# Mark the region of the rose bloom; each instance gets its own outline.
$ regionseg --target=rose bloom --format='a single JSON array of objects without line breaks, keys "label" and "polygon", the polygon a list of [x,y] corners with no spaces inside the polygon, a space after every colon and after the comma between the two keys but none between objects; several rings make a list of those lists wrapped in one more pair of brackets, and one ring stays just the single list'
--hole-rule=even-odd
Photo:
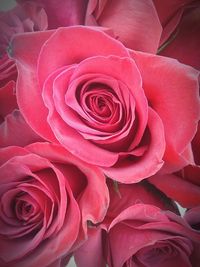
[{"label": "rose bloom", "polygon": [[24,267],[47,266],[56,267],[60,266],[63,257],[69,254],[87,238],[87,221],[97,223],[103,220],[108,206],[108,192],[104,176],[100,170],[83,162],[58,145],[46,143],[35,143],[24,148],[13,146],[8,147],[0,150],[0,261],[0,267]]},{"label": "rose bloom", "polygon": [[154,206],[141,204],[137,204],[125,210],[117,217],[113,221],[108,231],[108,265],[114,267],[123,267],[127,266],[136,267],[149,267],[153,266],[158,267],[162,266],[167,267],[171,266],[174,267],[178,266],[191,267],[195,267],[199,266],[200,237],[200,233],[192,230],[182,218],[172,213],[166,213]]},{"label": "rose bloom", "polygon": [[[104,221],[100,226],[94,226],[90,232],[90,237],[87,242],[82,245],[75,253],[75,260],[78,267],[91,267],[95,266],[100,267],[104,267],[108,265],[110,267],[139,267],[184,266],[197,267],[199,263],[200,237],[200,233],[192,228],[184,219],[180,217],[177,209],[172,200],[168,199],[164,194],[146,182],[139,183],[130,185],[118,184],[118,188],[110,183],[108,184],[110,195],[110,205]],[[192,221],[190,215],[190,224]],[[200,218],[196,216],[196,220]]]},{"label": "rose bloom", "polygon": [[99,166],[108,176],[125,183],[137,182],[156,173],[165,163],[163,171],[168,172],[178,169],[190,162],[190,142],[195,133],[199,116],[198,73],[195,69],[181,64],[175,60],[146,53],[129,50],[121,43],[99,30],[95,30],[88,27],[79,26],[58,29],[44,32],[16,35],[12,43],[12,56],[16,60],[19,73],[17,85],[17,98],[20,109],[26,120],[35,131],[48,141],[57,142],[61,144],[72,153],[86,162]]}]

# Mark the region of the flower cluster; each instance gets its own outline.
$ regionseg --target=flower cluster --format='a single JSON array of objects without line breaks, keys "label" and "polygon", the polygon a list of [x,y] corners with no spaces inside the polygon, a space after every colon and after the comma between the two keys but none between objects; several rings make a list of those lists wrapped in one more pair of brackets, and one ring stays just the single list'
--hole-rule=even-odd
[{"label": "flower cluster", "polygon": [[[73,256],[78,267],[198,267],[200,262],[200,111],[199,86],[200,54],[200,1],[184,0],[169,1],[149,0],[81,0],[35,1],[18,0],[14,8],[0,13],[0,203],[0,267],[65,267]],[[180,212],[180,207],[184,208],[185,212]]]}]

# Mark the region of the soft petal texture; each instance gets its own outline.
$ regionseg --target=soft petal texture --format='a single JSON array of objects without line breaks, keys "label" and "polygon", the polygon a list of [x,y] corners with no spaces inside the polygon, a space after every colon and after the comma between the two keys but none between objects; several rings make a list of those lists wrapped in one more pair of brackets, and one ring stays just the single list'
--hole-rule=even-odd
[{"label": "soft petal texture", "polygon": [[[120,40],[125,45],[130,48],[147,52],[156,53],[162,31],[162,27],[155,8],[153,2],[150,0],[141,1],[137,0],[119,0],[115,1],[101,0],[77,0],[73,1],[67,0],[52,1],[42,0],[36,0],[35,2],[43,7],[47,14],[48,18],[48,29],[55,29],[59,27],[77,25],[97,26],[111,30],[115,38]],[[19,3],[27,2],[27,0],[18,0]],[[143,19],[145,16],[145,22]]]},{"label": "soft petal texture", "polygon": [[172,33],[176,28],[178,24],[179,23],[184,10],[185,5],[186,5],[192,2],[194,0],[173,0],[165,1],[153,0],[155,6],[161,23],[163,28],[162,36],[161,40],[161,44],[167,40]]},{"label": "soft petal texture", "polygon": [[15,90],[15,83],[14,81],[10,81],[4,86],[0,88],[0,123],[4,120],[5,116],[12,112],[14,109],[18,107],[17,104]]},{"label": "soft petal texture", "polygon": [[[200,233],[192,229],[188,223],[182,218],[169,211],[164,211],[155,206],[142,203],[135,203],[120,212],[117,217],[114,218],[107,232],[104,230],[100,231],[100,227],[94,228],[92,229],[93,233],[88,241],[79,248],[75,254],[76,263],[78,267],[84,267],[82,263],[87,262],[88,266],[93,266],[102,267],[106,266],[115,267],[119,267],[158,266],[158,267],[163,266],[167,267],[170,266],[176,267],[177,265],[190,267],[198,265],[200,242]],[[107,266],[103,260],[95,262],[94,256],[99,257],[99,254],[102,255],[107,264]],[[87,259],[85,259],[84,255],[87,255]]]},{"label": "soft petal texture", "polygon": [[184,12],[180,21],[173,36],[171,41],[166,42],[161,49],[160,54],[178,59],[181,63],[188,64],[200,70],[200,54],[199,50],[200,42],[200,38],[199,34],[200,30],[200,5],[198,1],[197,1],[192,4],[185,7],[185,12]]},{"label": "soft petal texture", "polygon": [[[13,267],[24,266],[55,266],[63,266],[64,262],[60,259],[66,256],[67,252],[71,257],[71,251],[81,244],[87,236],[87,220],[97,223],[103,219],[108,205],[108,195],[104,177],[102,173],[94,167],[85,164],[70,154],[66,150],[59,146],[46,143],[35,143],[26,147],[25,149],[11,146],[0,151],[1,172],[0,207],[0,233],[1,237],[0,242],[0,261],[2,267],[12,265]],[[93,205],[96,200],[95,207]]]},{"label": "soft petal texture", "polygon": [[[55,29],[58,27],[76,25],[83,24],[86,10],[87,2],[86,0],[61,0],[57,1],[51,0],[35,0],[36,3],[43,7],[48,17],[48,29]],[[30,0],[19,0],[16,2],[21,3],[27,2]]]},{"label": "soft petal texture", "polygon": [[[163,192],[169,197],[180,203],[181,206],[189,208],[199,205],[200,201],[200,171],[199,167],[189,166],[188,167],[184,167],[186,171],[183,170],[184,173],[183,177],[179,174],[156,175],[154,176],[149,178],[149,181],[160,190]],[[197,177],[193,176],[193,172],[191,171],[186,172],[188,168],[195,169],[196,169],[196,176]],[[195,180],[196,177],[196,181]]]},{"label": "soft petal texture", "polygon": [[[196,132],[200,114],[199,101],[198,82],[199,72],[188,66],[184,65],[173,59],[151,55],[147,57],[146,54],[138,52],[134,52],[134,57],[143,77],[143,86],[147,97],[152,108],[157,111],[162,120],[165,129],[166,149],[164,158],[167,163],[163,171],[169,172],[174,171],[190,162],[191,158],[184,158],[184,152],[187,146],[194,136]],[[191,95],[187,92],[191,92],[191,88],[195,89]],[[192,123],[188,129],[188,123],[192,121]],[[159,79],[155,78],[159,75]],[[178,82],[179,86],[175,86]]]},{"label": "soft petal texture", "polygon": [[134,184],[130,185],[122,184],[114,182],[108,178],[107,183],[109,190],[110,198],[110,202],[109,206],[104,223],[108,228],[111,220],[115,219],[122,211],[135,204],[150,204],[158,207],[163,210],[170,210],[175,213],[180,214],[176,206],[173,201],[169,198],[161,191],[145,180],[139,183]]},{"label": "soft petal texture", "polygon": [[0,70],[1,71],[0,76],[0,87],[4,86],[8,82],[11,80],[16,80],[17,74],[16,65],[15,67],[15,62],[8,57],[9,48],[9,44],[13,36],[18,33],[38,31],[45,30],[47,29],[47,19],[45,11],[33,2],[29,2],[22,4],[24,5],[18,6],[18,5],[14,8],[5,12],[0,12],[0,36],[1,46],[0,50],[1,54],[0,65],[1,65]]},{"label": "soft petal texture", "polygon": [[9,81],[4,87],[0,88],[0,147],[4,147],[14,145],[24,146],[30,143],[42,140],[29,126],[25,121],[23,117],[18,109],[16,98],[16,87],[14,81]]},{"label": "soft petal texture", "polygon": [[43,139],[34,132],[26,122],[23,117],[19,110],[15,109],[9,114],[5,117],[3,122],[0,125],[0,147],[13,146],[11,145],[25,146],[33,142],[42,141]]},{"label": "soft petal texture", "polygon": [[169,215],[154,206],[141,204],[137,204],[132,206],[120,213],[118,217],[114,219],[110,227],[108,235],[110,250],[112,262],[109,261],[110,266],[120,267],[132,265],[130,266],[139,266],[143,264],[146,266],[178,266],[176,265],[192,267],[191,263],[192,255],[197,253],[196,244],[199,246],[199,233],[194,232],[180,217],[173,214]]},{"label": "soft petal texture", "polygon": [[[144,181],[140,183],[129,185],[122,184],[114,182],[107,178],[107,184],[109,189],[110,199],[110,204],[105,218],[102,224],[96,227],[94,226],[90,229],[90,233],[89,238],[75,253],[75,260],[78,267],[91,266],[96,266],[101,267],[106,266],[106,259],[109,253],[109,244],[105,242],[107,233],[104,230],[108,229],[113,220],[122,212],[126,209],[136,204],[148,204],[155,205],[163,210],[170,210],[178,214],[178,210],[174,203],[152,185]],[[122,250],[119,250],[120,254]],[[127,251],[127,248],[124,249]]]},{"label": "soft petal texture", "polygon": [[[98,29],[87,27],[78,26],[74,27],[60,28],[55,31],[18,35],[12,41],[12,55],[17,62],[19,73],[17,88],[17,98],[20,109],[28,124],[39,134],[47,140],[60,143],[72,153],[87,162],[101,167],[104,172],[112,178],[125,183],[137,182],[154,174],[164,165],[163,172],[169,172],[179,169],[191,162],[190,143],[195,134],[199,117],[198,73],[195,69],[181,64],[174,60],[146,53],[137,52],[126,48],[122,43],[112,38]],[[24,48],[28,46],[31,52],[24,53]],[[174,136],[174,128],[178,132]],[[32,102],[36,104],[32,109]]]},{"label": "soft petal texture", "polygon": [[74,254],[76,265],[79,267],[83,267],[87,266],[88,267],[92,267],[96,266],[98,267],[102,267],[106,266],[106,264],[103,253],[102,230],[99,226],[99,228],[94,227],[90,229],[89,234],[89,238],[81,247],[76,250]]},{"label": "soft petal texture", "polygon": [[[155,8],[151,0],[139,1],[141,0],[116,0],[118,1],[110,0],[103,0],[89,0],[88,3],[85,21],[85,25],[97,25],[109,28],[113,30],[115,38],[119,39],[126,46],[131,49],[154,53],[157,51],[162,30]],[[145,20],[143,19],[145,16]]]}]

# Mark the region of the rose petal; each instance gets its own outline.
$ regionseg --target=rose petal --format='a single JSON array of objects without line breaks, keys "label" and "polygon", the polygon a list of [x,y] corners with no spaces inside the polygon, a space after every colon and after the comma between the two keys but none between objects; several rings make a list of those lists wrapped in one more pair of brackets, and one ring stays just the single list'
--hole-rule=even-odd
[{"label": "rose petal", "polygon": [[180,161],[181,154],[194,136],[197,129],[197,124],[200,114],[199,103],[198,80],[199,73],[194,69],[188,66],[181,64],[177,60],[142,53],[134,51],[133,56],[141,72],[143,79],[143,87],[148,100],[152,108],[156,110],[163,122],[165,131],[166,149],[164,159],[168,165],[164,171],[175,171],[187,164]]},{"label": "rose petal", "polygon": [[[144,1],[135,0],[105,1],[90,0],[88,3],[85,25],[95,25],[95,24],[112,29],[117,39],[118,39],[128,47],[137,50],[155,53],[157,50],[159,42],[162,29],[154,6],[152,2],[148,0]],[[143,19],[145,16],[145,22]],[[151,26],[149,29],[149,24]]]}]

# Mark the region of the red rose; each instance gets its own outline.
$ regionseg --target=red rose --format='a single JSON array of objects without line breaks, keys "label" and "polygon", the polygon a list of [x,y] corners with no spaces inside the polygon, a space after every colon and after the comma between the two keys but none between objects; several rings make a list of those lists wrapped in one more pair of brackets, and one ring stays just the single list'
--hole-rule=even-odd
[{"label": "red rose", "polygon": [[[102,32],[85,27],[77,26],[78,27],[59,28],[58,30],[18,35],[14,38],[12,45],[12,55],[16,59],[19,72],[17,92],[18,104],[23,115],[34,130],[47,140],[60,143],[71,152],[83,160],[87,162],[101,167],[108,176],[126,183],[137,182],[156,173],[165,161],[165,171],[177,170],[188,163],[188,156],[189,144],[195,133],[199,116],[198,77],[198,72],[193,68],[183,65],[172,59],[129,50],[119,42]],[[24,52],[26,47],[30,47],[28,51]]]},{"label": "red rose", "polygon": [[8,147],[0,151],[0,245],[0,266],[5,267],[11,266],[14,267],[57,266],[56,263],[60,262],[60,258],[70,253],[79,245],[84,241],[87,236],[87,220],[97,224],[104,218],[108,204],[108,192],[105,182],[105,178],[98,168],[85,164],[70,154],[64,149],[58,145],[45,143],[35,143],[25,148],[15,147]]}]

